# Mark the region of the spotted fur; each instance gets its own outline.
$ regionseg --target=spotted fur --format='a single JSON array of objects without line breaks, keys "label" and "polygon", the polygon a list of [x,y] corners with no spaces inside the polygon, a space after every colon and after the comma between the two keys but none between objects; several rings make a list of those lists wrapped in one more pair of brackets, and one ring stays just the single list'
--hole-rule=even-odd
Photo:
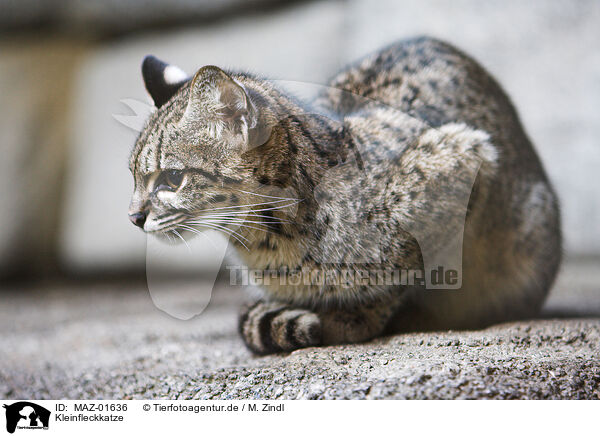
[{"label": "spotted fur", "polygon": [[[365,341],[387,332],[439,329],[475,328],[506,320],[535,315],[553,281],[562,255],[557,198],[511,103],[498,84],[476,62],[450,45],[427,37],[398,42],[343,69],[311,105],[299,102],[263,79],[210,66],[201,68],[194,77],[172,86],[179,77],[161,63],[143,73],[157,109],[138,138],[129,162],[136,183],[130,211],[147,232],[160,235],[175,232],[186,237],[203,226],[227,232],[245,264],[274,278],[261,287],[262,299],[244,309],[239,321],[240,333],[250,349],[261,354],[318,345]],[[344,286],[316,279],[297,283],[279,281],[282,276],[320,272],[336,275],[343,271],[423,270],[427,262],[462,260],[461,290],[426,290],[422,281],[396,285],[374,282]],[[457,253],[445,250],[457,239]]]}]

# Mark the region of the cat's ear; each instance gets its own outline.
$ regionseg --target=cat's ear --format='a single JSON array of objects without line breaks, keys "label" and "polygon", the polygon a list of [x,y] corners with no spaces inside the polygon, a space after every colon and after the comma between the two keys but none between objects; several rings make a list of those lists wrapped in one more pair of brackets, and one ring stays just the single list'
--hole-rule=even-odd
[{"label": "cat's ear", "polygon": [[205,66],[197,72],[191,81],[189,99],[184,118],[188,120],[208,119],[214,126],[215,135],[220,135],[225,129],[247,135],[248,129],[255,127],[257,118],[256,109],[243,86],[218,67],[212,66]]},{"label": "cat's ear", "polygon": [[160,60],[153,56],[149,55],[144,58],[142,65],[142,74],[146,88],[153,100],[156,107],[159,108],[165,103],[190,79],[184,71],[174,65],[170,65]]}]

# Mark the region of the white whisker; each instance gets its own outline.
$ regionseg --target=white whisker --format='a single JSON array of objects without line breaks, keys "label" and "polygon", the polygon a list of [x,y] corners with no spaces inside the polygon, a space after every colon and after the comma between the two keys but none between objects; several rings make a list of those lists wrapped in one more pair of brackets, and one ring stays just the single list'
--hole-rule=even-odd
[{"label": "white whisker", "polygon": [[293,206],[299,202],[296,202],[296,203],[278,206],[270,208],[264,208],[255,210],[251,209],[244,211],[236,211],[228,212],[229,215],[234,215],[249,214],[257,212],[269,211],[273,210],[277,210],[292,206]]},{"label": "white whisker", "polygon": [[213,225],[223,230],[223,231],[227,231],[238,236],[248,242],[248,239],[233,230],[228,228],[223,225],[218,221],[203,221],[201,224]]},{"label": "white whisker", "polygon": [[[251,218],[265,218],[265,220],[257,221],[249,221],[254,222],[281,223],[279,222],[291,223],[291,221],[272,216],[252,214]],[[224,217],[226,218],[230,217],[236,219],[245,219],[241,218],[233,217],[232,214],[222,213],[223,214],[218,214],[202,215],[202,218],[220,218]],[[243,215],[241,214],[235,214],[238,215]]]},{"label": "white whisker", "polygon": [[[226,217],[202,217],[205,219],[196,221],[200,223],[205,221],[212,222],[210,221],[216,222],[220,222],[220,221],[224,222],[237,223],[246,223],[257,224],[262,225],[277,224],[276,222],[272,222],[254,221],[240,218]],[[188,222],[194,222],[193,220]]]},{"label": "white whisker", "polygon": [[182,240],[186,246],[189,252],[191,253],[191,249],[187,242],[179,232],[175,229],[174,229],[172,230],[171,230],[174,234]]},{"label": "white whisker", "polygon": [[248,194],[268,198],[273,198],[283,200],[302,201],[301,199],[293,198],[281,197],[273,196],[246,191],[236,189],[237,191]]},{"label": "white whisker", "polygon": [[211,229],[215,230],[220,231],[228,235],[233,237],[248,250],[248,248],[241,239],[248,241],[249,240],[236,232],[232,230],[214,223],[204,222],[195,222],[194,225],[204,226]]},{"label": "white whisker", "polygon": [[209,243],[213,246],[214,249],[218,251],[218,249],[215,245],[211,238],[203,232],[197,230],[184,224],[181,224],[180,227],[184,228],[184,229],[201,236],[206,239],[207,239]]},{"label": "white whisker", "polygon": [[244,207],[262,206],[267,205],[282,203],[290,201],[294,201],[292,200],[275,200],[277,201],[272,201],[259,203],[247,204],[231,206],[225,206],[221,207],[204,209],[196,211],[194,212],[196,213],[200,213],[212,211],[232,209],[236,209]]},{"label": "white whisker", "polygon": [[217,224],[231,224],[236,225],[241,228],[246,228],[253,229],[261,231],[269,232],[270,228],[267,229],[255,227],[254,226],[246,225],[242,222],[235,222],[219,220],[219,221],[210,220],[208,221],[203,221],[208,223]]}]

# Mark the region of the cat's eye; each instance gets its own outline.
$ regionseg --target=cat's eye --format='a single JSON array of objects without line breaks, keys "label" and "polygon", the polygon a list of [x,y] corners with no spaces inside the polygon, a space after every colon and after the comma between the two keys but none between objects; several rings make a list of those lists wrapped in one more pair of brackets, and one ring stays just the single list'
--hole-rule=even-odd
[{"label": "cat's eye", "polygon": [[169,190],[173,191],[179,188],[183,180],[184,172],[180,170],[166,170],[161,173],[157,179],[156,186],[155,190],[159,191],[162,190]]}]

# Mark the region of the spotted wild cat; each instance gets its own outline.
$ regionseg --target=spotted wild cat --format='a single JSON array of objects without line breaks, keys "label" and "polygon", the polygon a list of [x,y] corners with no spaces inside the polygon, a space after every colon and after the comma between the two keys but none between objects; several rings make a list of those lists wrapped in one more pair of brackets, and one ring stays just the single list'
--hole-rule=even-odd
[{"label": "spotted wild cat", "polygon": [[[275,277],[261,287],[262,298],[244,308],[238,326],[247,347],[260,354],[311,346],[363,341],[388,333],[415,330],[477,328],[497,322],[536,315],[553,281],[562,255],[557,198],[506,94],[476,62],[446,43],[429,38],[418,38],[399,42],[361,60],[339,73],[311,104],[297,101],[268,81],[248,74],[224,71],[214,66],[204,66],[190,79],[178,69],[149,56],[142,65],[144,81],[156,107],[137,141],[129,162],[135,183],[129,218],[146,232],[158,235],[175,232],[185,238],[206,228],[226,232],[247,267]],[[459,265],[459,290],[428,289],[426,265]],[[367,279],[361,281],[281,280],[299,272],[323,272],[338,277],[343,270]],[[423,271],[412,281],[398,283],[373,279],[371,273],[383,271]]]}]

